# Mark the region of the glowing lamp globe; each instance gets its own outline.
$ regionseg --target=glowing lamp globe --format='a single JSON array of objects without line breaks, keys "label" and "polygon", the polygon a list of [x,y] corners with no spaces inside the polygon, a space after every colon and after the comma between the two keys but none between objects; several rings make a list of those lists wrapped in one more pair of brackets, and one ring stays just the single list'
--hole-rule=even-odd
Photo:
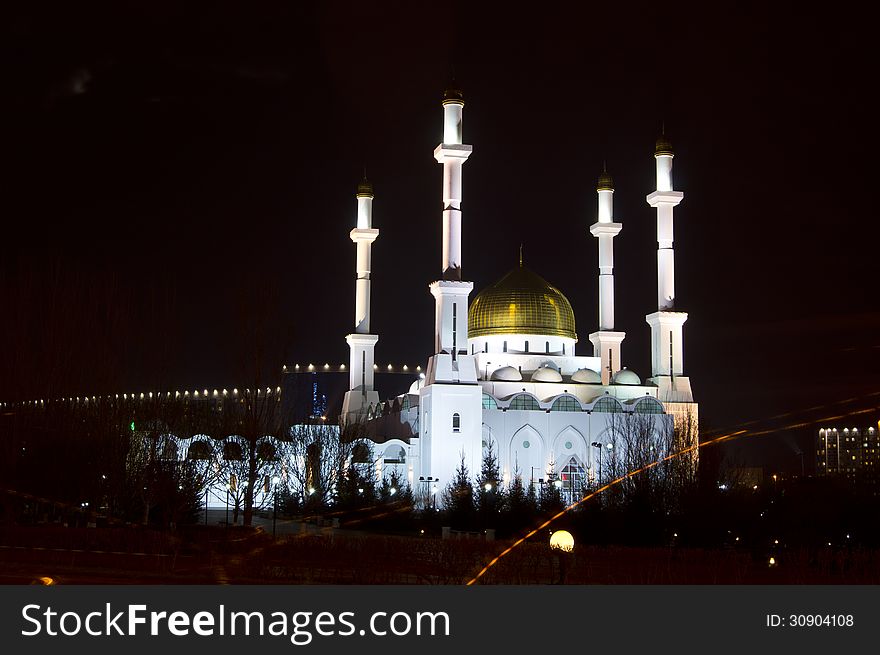
[{"label": "glowing lamp globe", "polygon": [[551,548],[559,549],[565,552],[571,552],[574,547],[574,538],[568,531],[564,530],[554,532],[551,536],[550,543]]}]

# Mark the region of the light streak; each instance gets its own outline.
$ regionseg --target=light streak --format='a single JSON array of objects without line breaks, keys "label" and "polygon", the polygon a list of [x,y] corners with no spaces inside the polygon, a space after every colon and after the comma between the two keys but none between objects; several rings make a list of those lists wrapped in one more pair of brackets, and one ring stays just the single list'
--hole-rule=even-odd
[{"label": "light streak", "polygon": [[[840,415],[756,431],[752,431],[744,428],[727,433],[677,451],[637,469],[629,472],[609,482],[577,501],[569,505],[520,538],[494,558],[479,571],[476,576],[467,582],[467,586],[474,585],[490,569],[504,557],[523,543],[575,508],[617,485],[654,467],[705,447],[745,437],[756,437],[811,425],[823,421],[837,420],[851,416],[877,411],[875,407],[857,409]],[[820,407],[826,407],[847,402],[853,399],[848,399]],[[760,420],[741,424],[744,426],[760,422]],[[868,396],[880,395],[879,391]],[[792,412],[788,414],[794,414],[800,412]]]}]

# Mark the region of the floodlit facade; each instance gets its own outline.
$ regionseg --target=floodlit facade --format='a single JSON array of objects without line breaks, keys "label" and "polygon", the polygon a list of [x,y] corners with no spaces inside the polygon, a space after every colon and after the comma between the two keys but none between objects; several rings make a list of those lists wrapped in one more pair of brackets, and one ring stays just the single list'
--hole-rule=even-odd
[{"label": "floodlit facade", "polygon": [[613,242],[624,226],[613,215],[614,182],[605,170],[597,181],[597,218],[588,231],[598,241],[598,328],[589,335],[592,353],[577,354],[578,333],[570,302],[558,288],[520,262],[518,266],[472,296],[474,284],[463,277],[464,225],[462,203],[463,168],[474,149],[463,142],[462,123],[464,100],[460,90],[449,89],[443,99],[443,136],[433,155],[443,168],[442,250],[439,277],[427,287],[435,300],[434,349],[421,376],[405,394],[380,402],[372,377],[374,350],[379,337],[369,333],[369,248],[379,231],[372,228],[372,187],[365,181],[357,188],[358,212],[352,239],[357,245],[356,332],[346,337],[350,347],[350,385],[343,404],[343,421],[363,421],[373,442],[379,476],[392,470],[411,484],[418,497],[434,497],[451,480],[463,460],[472,478],[478,476],[485,453],[492,448],[505,483],[520,475],[525,484],[552,481],[571,499],[586,485],[622,472],[637,431],[649,431],[660,441],[672,433],[673,425],[688,425],[690,443],[696,443],[697,407],[688,377],[684,374],[683,327],[689,315],[674,308],[673,208],[683,200],[682,192],[673,190],[671,142],[662,135],[655,147],[656,189],[645,198],[657,215],[658,306],[645,317],[651,333],[652,373],[645,380],[623,364],[622,345],[627,334],[615,327]]}]

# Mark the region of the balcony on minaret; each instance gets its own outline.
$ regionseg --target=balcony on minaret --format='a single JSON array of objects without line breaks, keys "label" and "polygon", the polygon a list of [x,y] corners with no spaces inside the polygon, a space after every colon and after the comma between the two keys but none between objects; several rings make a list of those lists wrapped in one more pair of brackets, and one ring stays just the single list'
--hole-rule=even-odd
[{"label": "balcony on minaret", "polygon": [[472,153],[473,149],[473,145],[440,143],[435,149],[434,154],[435,160],[439,163],[444,163],[448,160],[451,161],[456,160],[465,161]]},{"label": "balcony on minaret", "polygon": [[683,200],[683,192],[677,191],[663,191],[657,190],[647,195],[646,200],[650,206],[655,208],[661,205],[677,206]]}]

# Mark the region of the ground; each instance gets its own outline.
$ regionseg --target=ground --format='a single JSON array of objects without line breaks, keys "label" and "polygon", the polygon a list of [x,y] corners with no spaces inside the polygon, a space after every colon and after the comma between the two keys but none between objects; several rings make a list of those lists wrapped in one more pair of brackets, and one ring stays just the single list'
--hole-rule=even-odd
[{"label": "ground", "polygon": [[[38,579],[46,577],[59,584],[464,584],[511,543],[486,540],[477,534],[442,540],[439,534],[383,535],[292,521],[278,522],[278,538],[271,537],[271,519],[261,519],[258,527],[190,526],[169,533],[137,528],[66,528],[48,525],[0,529],[0,584],[39,584]],[[666,547],[652,548],[577,546],[571,555],[550,549],[543,533],[511,551],[479,581],[491,584],[797,584],[880,584],[880,552],[834,547],[813,550],[779,551],[771,563],[766,555],[745,550]]]}]

